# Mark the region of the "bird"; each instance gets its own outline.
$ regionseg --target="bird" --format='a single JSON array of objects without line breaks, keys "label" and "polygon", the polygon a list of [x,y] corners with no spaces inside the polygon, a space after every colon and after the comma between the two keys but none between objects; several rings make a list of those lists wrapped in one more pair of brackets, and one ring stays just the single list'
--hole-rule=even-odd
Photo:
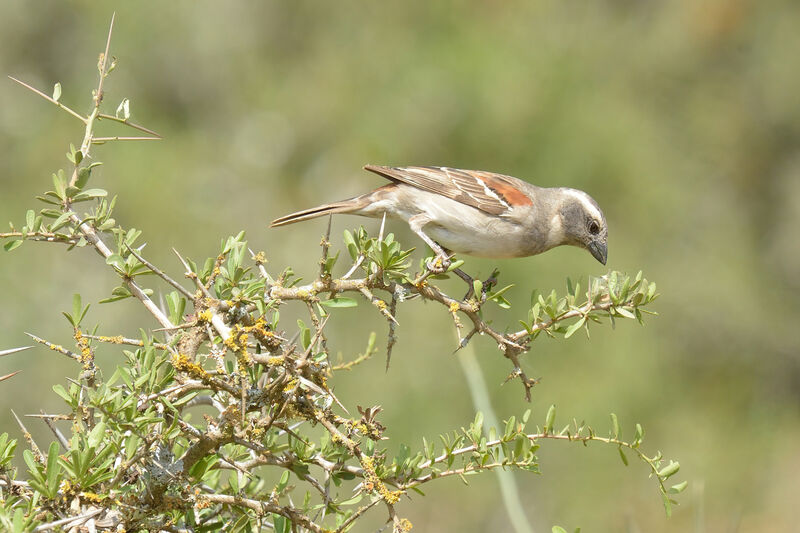
[{"label": "bird", "polygon": [[365,194],[289,214],[271,221],[270,227],[278,227],[331,214],[344,213],[376,218],[386,217],[403,220],[435,252],[437,261],[428,267],[447,270],[452,253],[491,258],[513,258],[537,255],[558,246],[569,245],[585,249],[601,264],[606,265],[608,228],[605,217],[595,200],[584,191],[565,187],[540,187],[511,176],[485,171],[429,166],[390,167],[370,164],[362,167],[387,179],[389,183]]}]

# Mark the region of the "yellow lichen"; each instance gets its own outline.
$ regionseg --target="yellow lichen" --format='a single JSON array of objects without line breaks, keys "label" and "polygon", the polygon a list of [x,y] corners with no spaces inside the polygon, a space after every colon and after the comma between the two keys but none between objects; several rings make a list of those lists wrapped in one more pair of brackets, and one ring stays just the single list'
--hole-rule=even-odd
[{"label": "yellow lichen", "polygon": [[94,374],[94,353],[90,346],[88,341],[84,336],[79,328],[75,328],[73,337],[80,352],[79,359],[83,366],[83,369]]},{"label": "yellow lichen", "polygon": [[188,374],[193,377],[203,380],[208,380],[210,377],[206,371],[198,364],[192,361],[186,354],[179,353],[172,356],[172,361],[173,367],[177,370]]},{"label": "yellow lichen", "polygon": [[284,386],[283,388],[283,392],[291,392],[297,385],[298,381],[295,377],[294,379],[290,379]]},{"label": "yellow lichen", "polygon": [[[98,336],[98,341],[116,344],[123,344],[125,341],[124,337],[121,335],[117,336]],[[142,345],[141,341],[137,344]]]},{"label": "yellow lichen", "polygon": [[398,528],[399,531],[404,532],[410,531],[413,527],[412,523],[407,519],[404,518],[399,521]]}]

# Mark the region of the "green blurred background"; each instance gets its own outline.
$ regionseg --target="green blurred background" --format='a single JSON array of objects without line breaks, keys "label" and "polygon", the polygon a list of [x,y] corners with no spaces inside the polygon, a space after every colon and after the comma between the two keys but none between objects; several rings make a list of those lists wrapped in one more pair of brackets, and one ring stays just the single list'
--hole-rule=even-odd
[{"label": "green blurred background", "polygon": [[[131,99],[132,119],[164,134],[163,142],[105,144],[93,152],[105,164],[92,180],[120,196],[116,220],[143,230],[148,258],[180,276],[171,246],[196,259],[217,254],[220,238],[245,229],[254,248],[265,250],[274,271],[289,263],[305,278],[314,275],[323,220],[271,231],[267,221],[288,212],[365,191],[382,181],[360,170],[363,163],[441,165],[498,171],[545,186],[573,186],[590,192],[605,210],[610,228],[609,268],[634,273],[640,269],[659,285],[658,313],[643,328],[627,321],[558,343],[542,338],[523,360],[532,375],[543,377],[528,406],[517,382],[500,386],[510,367],[486,338],[474,342],[499,417],[518,415],[529,407],[540,424],[549,405],[556,404],[562,424],[574,417],[605,431],[615,411],[630,438],[635,421],[646,427],[645,448],[681,460],[680,478],[691,481],[673,518],[666,520],[655,485],[642,464],[621,465],[615,449],[544,442],[540,455],[543,475],[517,473],[526,512],[538,533],[556,524],[585,531],[676,532],[797,531],[797,495],[800,491],[800,238],[800,69],[800,3],[790,0],[383,2],[86,2],[4,0],[0,8],[0,219],[22,226],[25,211],[50,183],[50,173],[67,165],[63,153],[83,136],[78,122],[5,78],[8,73],[49,92],[56,81],[63,83],[63,103],[87,111],[112,8],[118,12],[111,52],[120,60],[105,89],[110,113],[124,96]],[[381,404],[392,449],[467,423],[475,412],[454,349],[451,318],[439,307],[413,302],[399,308],[399,341],[388,374],[381,354],[333,382],[347,406]],[[68,345],[71,331],[59,311],[70,309],[73,292],[95,303],[114,288],[116,279],[93,252],[27,242],[12,254],[0,254],[0,350],[30,343],[24,330]],[[506,531],[510,528],[493,475],[437,483],[399,509],[422,531]],[[565,247],[531,259],[468,262],[468,271],[484,277],[497,264],[503,282],[514,282],[513,310],[494,313],[495,324],[515,325],[533,288],[563,290],[565,279],[605,273],[587,253]],[[51,386],[76,373],[69,361],[43,348],[0,359],[0,375],[23,368],[24,372],[1,385],[0,428],[20,437],[8,414],[61,409]],[[363,349],[370,329],[385,335],[386,324],[367,306],[340,311],[330,345],[348,359]],[[156,327],[133,300],[111,306],[93,305],[88,322],[102,322],[102,333],[136,336],[138,326]],[[334,219],[334,237],[364,220],[345,216]],[[404,227],[391,226],[409,247],[421,244]],[[106,348],[101,355],[108,370],[120,357]],[[376,512],[359,530],[377,530],[381,513]],[[50,436],[31,419],[32,432],[44,440]],[[122,132],[105,123],[101,132]]]}]

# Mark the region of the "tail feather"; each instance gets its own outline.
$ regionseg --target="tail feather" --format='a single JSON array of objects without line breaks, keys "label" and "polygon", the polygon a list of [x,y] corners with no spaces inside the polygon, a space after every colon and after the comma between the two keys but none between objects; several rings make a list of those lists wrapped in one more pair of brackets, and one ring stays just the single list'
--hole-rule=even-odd
[{"label": "tail feather", "polygon": [[271,222],[270,227],[278,227],[295,223],[323,216],[330,214],[351,212],[360,208],[361,206],[355,197],[352,199],[323,205],[293,213],[276,219]]}]

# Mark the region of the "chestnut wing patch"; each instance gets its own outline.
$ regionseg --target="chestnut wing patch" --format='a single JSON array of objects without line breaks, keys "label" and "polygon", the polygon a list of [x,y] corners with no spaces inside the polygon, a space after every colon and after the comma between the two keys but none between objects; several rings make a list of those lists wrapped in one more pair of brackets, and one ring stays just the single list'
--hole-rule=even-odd
[{"label": "chestnut wing patch", "polygon": [[488,172],[456,169],[444,167],[389,167],[373,165],[366,165],[365,169],[376,173],[394,182],[407,184],[429,192],[439,194],[493,215],[502,215],[508,212],[512,207],[528,205],[532,205],[532,200],[514,185],[516,178]]}]

